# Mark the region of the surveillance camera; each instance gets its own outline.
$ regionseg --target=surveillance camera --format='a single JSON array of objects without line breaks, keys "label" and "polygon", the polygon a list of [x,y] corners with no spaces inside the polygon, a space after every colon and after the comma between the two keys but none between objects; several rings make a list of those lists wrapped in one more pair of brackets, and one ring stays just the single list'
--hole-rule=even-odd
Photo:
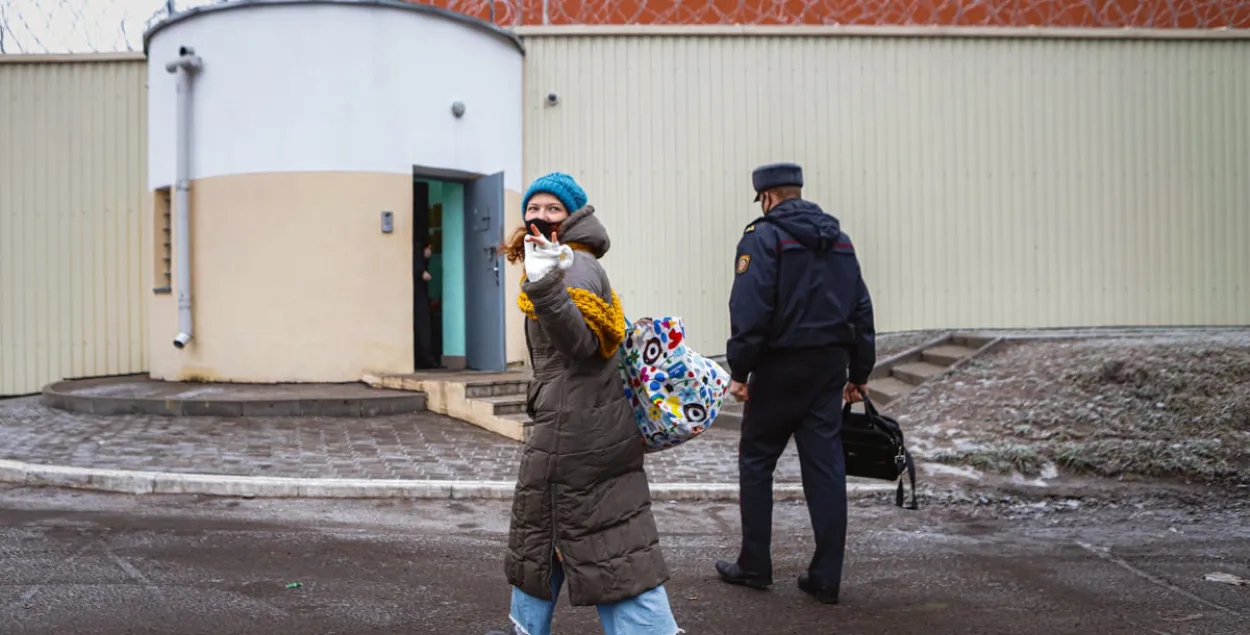
[{"label": "surveillance camera", "polygon": [[553,106],[559,104],[559,96],[553,92],[548,94],[546,98],[548,105]]}]

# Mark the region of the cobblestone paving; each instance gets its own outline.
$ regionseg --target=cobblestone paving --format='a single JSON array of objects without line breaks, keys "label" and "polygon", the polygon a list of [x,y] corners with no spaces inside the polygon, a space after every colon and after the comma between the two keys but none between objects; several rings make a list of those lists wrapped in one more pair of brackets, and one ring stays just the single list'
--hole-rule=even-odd
[{"label": "cobblestone paving", "polygon": [[[351,478],[509,481],[515,479],[521,444],[453,419],[427,412],[365,419],[302,417],[241,418],[84,415],[44,407],[36,397],[0,401],[0,458],[52,465],[192,473],[319,478]],[[648,476],[652,483],[692,482],[737,483],[737,431],[711,429],[705,436],[684,446],[647,456]],[[778,464],[777,482],[799,482],[798,457],[792,444]]]}]

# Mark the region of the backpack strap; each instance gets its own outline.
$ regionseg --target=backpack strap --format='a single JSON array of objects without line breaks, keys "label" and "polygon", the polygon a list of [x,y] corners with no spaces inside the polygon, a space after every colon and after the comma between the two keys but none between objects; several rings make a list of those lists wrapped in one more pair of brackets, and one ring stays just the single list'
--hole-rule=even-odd
[{"label": "backpack strap", "polygon": [[910,452],[904,449],[901,455],[896,458],[896,463],[900,472],[898,486],[896,492],[896,506],[901,508],[904,507],[904,490],[903,473],[904,471],[910,481],[911,489],[911,502],[906,508],[912,510],[918,510],[916,486],[916,473],[915,464]]}]

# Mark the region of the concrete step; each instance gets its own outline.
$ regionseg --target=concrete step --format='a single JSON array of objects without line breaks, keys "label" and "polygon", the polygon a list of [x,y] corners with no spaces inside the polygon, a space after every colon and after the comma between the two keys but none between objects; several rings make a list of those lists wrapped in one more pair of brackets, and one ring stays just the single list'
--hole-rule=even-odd
[{"label": "concrete step", "polygon": [[470,382],[465,385],[465,396],[470,399],[475,399],[526,394],[529,379],[509,379],[507,380],[479,381]]},{"label": "concrete step", "polygon": [[893,377],[887,377],[873,380],[868,383],[869,397],[873,400],[875,405],[882,406],[902,396],[914,388],[914,386]]},{"label": "concrete step", "polygon": [[507,415],[524,414],[526,405],[526,395],[506,395],[477,398],[472,400],[489,404],[494,415],[499,416]]},{"label": "concrete step", "polygon": [[941,366],[950,366],[976,353],[975,349],[959,345],[948,344],[928,348],[922,352],[922,361]]},{"label": "concrete step", "polygon": [[506,420],[516,422],[526,426],[531,425],[533,422],[531,418],[525,413],[518,413],[516,414],[511,414],[501,415],[500,418]]},{"label": "concrete step", "polygon": [[911,362],[913,363],[902,364],[893,368],[892,373],[893,377],[910,384],[914,385],[918,385],[946,371],[945,367],[925,362]]},{"label": "concrete step", "polygon": [[950,343],[977,350],[991,343],[995,339],[992,337],[961,333],[953,336]]}]

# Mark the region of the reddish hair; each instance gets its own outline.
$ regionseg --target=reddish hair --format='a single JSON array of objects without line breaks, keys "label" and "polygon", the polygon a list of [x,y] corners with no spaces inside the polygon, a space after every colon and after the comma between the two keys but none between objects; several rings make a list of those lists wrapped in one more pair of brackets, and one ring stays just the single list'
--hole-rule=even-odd
[{"label": "reddish hair", "polygon": [[522,226],[515,229],[512,233],[500,246],[501,251],[508,263],[513,264],[518,264],[524,260],[524,237],[528,233],[526,227]]}]

